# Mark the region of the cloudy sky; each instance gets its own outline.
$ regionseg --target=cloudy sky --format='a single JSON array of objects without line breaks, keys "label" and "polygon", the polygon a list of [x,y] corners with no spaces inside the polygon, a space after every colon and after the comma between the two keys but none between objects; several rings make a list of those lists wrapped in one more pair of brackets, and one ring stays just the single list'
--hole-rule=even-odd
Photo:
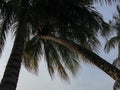
[{"label": "cloudy sky", "polygon": [[[51,80],[51,79],[47,71],[46,64],[45,66],[44,60],[43,60],[40,65],[39,74],[37,75],[32,74],[25,70],[23,66],[20,73],[20,75],[17,90],[112,90],[112,85],[113,87],[114,80],[112,79],[106,74],[98,68],[96,66],[92,66],[88,64],[82,64],[82,69],[81,67],[76,77],[71,77],[71,79],[70,83],[65,83],[67,82],[61,81],[56,75],[55,79]],[[4,52],[1,58],[0,63],[0,78],[1,80],[4,70],[4,69],[8,59],[10,51],[11,51],[11,46],[13,42],[12,43],[11,38],[9,35],[8,37]],[[98,11],[102,13],[104,20],[109,21],[109,19],[112,19],[112,15],[115,11],[115,6],[109,6],[103,5],[105,6],[95,5]],[[116,50],[112,50],[109,54],[105,54],[101,49],[100,56],[102,57],[111,63],[117,56],[117,52]],[[101,38],[101,41],[104,45],[104,42]]]}]

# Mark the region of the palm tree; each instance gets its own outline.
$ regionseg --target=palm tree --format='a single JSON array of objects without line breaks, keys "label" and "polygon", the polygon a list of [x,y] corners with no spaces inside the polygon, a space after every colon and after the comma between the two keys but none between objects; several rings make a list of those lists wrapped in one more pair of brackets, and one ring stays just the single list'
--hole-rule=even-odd
[{"label": "palm tree", "polygon": [[[16,33],[16,37],[14,43],[14,44],[10,57],[8,61],[8,63],[6,67],[6,70],[5,70],[3,78],[0,85],[0,90],[15,90],[16,88],[17,83],[18,79],[18,77],[21,65],[22,58],[21,57],[23,52],[24,44],[26,34],[27,30],[26,32],[26,26],[27,18],[25,17],[26,15],[26,10],[27,12],[26,8],[28,7],[28,1],[30,0],[22,0],[20,1],[22,2],[18,3],[19,1],[20,0],[16,1],[15,0],[6,2],[2,0],[2,2],[1,0],[3,6],[1,8],[1,14],[7,17],[1,17],[5,20],[2,21],[4,22],[2,26],[3,26],[1,30],[1,43],[0,41],[1,46],[0,49],[2,50],[3,45],[4,47],[4,41],[2,40],[5,40],[5,32],[7,32],[9,27],[9,26],[6,25],[10,25],[17,20],[18,22],[18,27]],[[15,5],[15,3],[18,8],[17,12],[16,10],[15,12],[15,7],[14,9],[12,5],[11,7],[11,4]],[[19,16],[18,14],[19,12]],[[13,19],[15,20],[12,20]]]},{"label": "palm tree", "polygon": [[[53,41],[54,43],[59,45],[59,44],[63,46],[64,47],[68,48],[70,51],[74,52],[74,54],[76,53],[80,54],[80,57],[85,61],[95,65],[101,69],[105,72],[115,80],[120,81],[119,77],[120,77],[119,71],[120,72],[116,67],[107,62],[99,56],[88,49],[86,49],[86,48],[71,41],[63,39],[61,39],[58,37],[47,35],[44,36],[38,36],[40,39],[45,40]],[[47,57],[51,59],[49,60],[52,61],[52,58],[55,58],[50,56],[54,55],[53,54],[53,53],[49,53],[49,57]],[[28,50],[27,53],[30,53],[31,51],[32,50]],[[54,51],[55,55],[57,55],[57,51],[55,52],[55,49]],[[48,64],[50,64],[54,63],[54,61],[50,63],[48,61]],[[33,41],[31,41],[28,43],[31,44],[33,46],[35,46],[31,43],[29,43]],[[32,54],[28,54],[31,56],[32,58]],[[48,49],[47,47],[46,49]],[[58,49],[59,51],[59,48]]]},{"label": "palm tree", "polygon": [[[120,66],[119,67],[120,59],[120,7],[118,6],[117,5],[117,10],[118,14],[116,15],[114,15],[115,23],[116,24],[112,27],[116,30],[117,34],[118,35],[113,37],[106,43],[105,47],[105,49],[108,53],[109,52],[111,48],[115,48],[116,45],[118,45],[118,57],[114,60],[113,65],[117,67],[119,70]],[[114,90],[118,89],[116,88],[120,88],[119,85],[120,87],[120,84],[117,80],[114,84],[113,89],[114,87]]]},{"label": "palm tree", "polygon": [[[96,65],[98,66],[112,76],[114,79],[119,81],[119,73],[118,75],[119,70],[117,70],[117,69],[108,63],[104,62],[105,61],[101,58],[96,56],[97,55],[92,52],[93,49],[97,49],[97,46],[100,44],[97,38],[97,34],[96,34],[101,28],[102,32],[105,30],[105,29],[109,31],[108,29],[108,25],[104,22],[100,15],[91,7],[93,1],[87,0],[85,1],[81,0],[50,0],[52,1],[44,0],[1,0],[0,3],[0,15],[2,19],[2,22],[0,36],[0,51],[1,53],[5,43],[6,35],[10,29],[11,24],[16,26],[14,33],[16,34],[14,43],[12,51],[2,80],[0,86],[0,90],[15,90],[17,85],[18,78],[22,60],[28,69],[33,71],[37,71],[37,61],[39,58],[39,54],[44,51],[46,58],[47,63],[49,72],[51,76],[52,77],[56,69],[57,70],[59,74],[63,79],[68,80],[68,77],[65,66],[67,67],[70,72],[74,75],[76,72],[79,66],[78,55],[72,52],[73,48],[82,55],[90,60]],[[42,36],[46,35],[53,35],[63,39],[71,40],[73,44],[72,46],[64,46],[68,44],[66,44],[67,43],[71,45],[72,44],[66,41],[65,45],[61,43],[58,43],[62,45],[54,44],[48,41]],[[105,68],[105,65],[101,66],[100,67],[99,62],[103,62],[102,64],[104,63],[109,66],[110,65],[110,72],[107,72],[108,68],[109,67]],[[43,43],[45,49],[42,49],[41,42]],[[30,46],[32,45],[37,45],[36,47],[32,47]],[[93,61],[95,57],[98,61]],[[111,74],[113,69],[114,74]],[[66,49],[68,48],[72,48],[70,50]],[[31,45],[27,43],[32,43]],[[101,33],[104,35],[105,33]],[[31,47],[30,51],[29,47]],[[100,61],[98,60],[102,60],[104,61]],[[76,45],[79,44],[80,46]],[[77,49],[74,48],[75,46]],[[60,49],[62,48],[63,50]]]},{"label": "palm tree", "polygon": [[[48,13],[45,15],[49,15],[52,17],[45,17],[49,19],[53,19],[48,21],[53,21],[48,24],[46,25],[40,23],[40,24],[36,25],[39,26],[35,36],[33,36],[29,42],[29,39],[27,43],[25,46],[24,55],[25,65],[29,70],[33,69],[30,67],[33,65],[33,61],[35,61],[37,62],[39,57],[40,51],[37,49],[40,48],[40,44],[43,45],[44,48],[41,50],[45,50],[43,54],[45,54],[47,62],[49,72],[51,76],[54,74],[54,68],[60,70],[57,68],[55,68],[56,63],[56,59],[57,61],[63,60],[60,62],[64,63],[63,65],[69,64],[70,63],[66,63],[66,60],[72,61],[70,60],[72,55],[70,54],[77,54],[71,52],[67,54],[65,49],[62,47],[70,49],[70,51],[72,51],[79,52],[85,59],[85,57],[90,60],[87,60],[83,59],[84,61],[95,64],[96,65],[104,71],[114,79],[119,81],[119,76],[120,78],[119,71],[119,70],[94,53],[90,51],[96,51],[97,46],[99,45],[99,41],[97,40],[97,36],[98,28],[99,28],[104,31],[104,30],[108,30],[107,28],[107,24],[105,23],[101,23],[101,26],[104,26],[100,28],[98,22],[103,22],[102,18],[96,17],[99,21],[96,23],[94,23],[94,26],[92,25],[95,19],[93,17],[91,20],[90,13],[86,12],[82,15],[80,12],[81,16],[85,16],[85,18],[91,22],[85,23],[88,21],[84,21],[84,18],[80,24],[75,18],[76,15],[77,18],[81,18],[79,14],[75,10],[76,7],[72,8],[67,6],[67,7],[68,8],[64,7],[64,12],[59,8],[60,13],[56,11],[56,15],[51,12],[45,12],[45,11],[42,13]],[[88,6],[84,7],[84,12],[86,7],[93,13],[91,14],[96,16],[97,13],[92,11],[89,6]],[[49,3],[49,7],[44,9],[48,9],[48,11],[52,11],[53,10],[52,5],[51,7]],[[74,10],[74,13],[70,13],[66,10]],[[64,13],[65,12],[67,12],[68,16],[66,18]],[[38,7],[36,7],[35,11],[40,11]],[[59,5],[60,4],[56,4],[56,7],[59,7]],[[108,34],[104,32],[103,35]],[[78,56],[77,59],[79,56],[80,55],[75,55],[73,56]],[[43,16],[41,12],[39,13]],[[70,42],[74,43],[72,44],[72,46]],[[55,19],[53,18],[57,18],[57,20]],[[76,20],[73,22],[72,20]],[[106,29],[102,29],[106,27]],[[58,57],[58,56],[62,56],[62,57]],[[93,59],[97,59],[96,61]],[[78,9],[81,10],[81,8]],[[54,16],[54,17],[52,16],[53,14]],[[52,24],[51,24],[52,22],[54,23]],[[96,27],[96,28],[94,27],[95,25]],[[70,56],[70,57],[67,56],[71,55]],[[85,15],[90,15],[88,16]],[[73,18],[71,17],[74,16]],[[89,17],[89,19],[87,18],[88,17]],[[78,45],[75,44],[77,43]],[[89,32],[88,30],[89,28]],[[34,55],[33,53],[34,51]]]}]

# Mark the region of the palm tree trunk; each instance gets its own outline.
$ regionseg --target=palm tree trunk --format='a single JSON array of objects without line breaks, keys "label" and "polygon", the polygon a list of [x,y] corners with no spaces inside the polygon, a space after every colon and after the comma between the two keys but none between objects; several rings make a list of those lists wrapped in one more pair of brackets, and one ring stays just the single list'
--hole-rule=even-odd
[{"label": "palm tree trunk", "polygon": [[75,43],[71,41],[65,40],[63,40],[59,38],[52,36],[44,35],[46,36],[40,36],[40,38],[46,40],[50,40],[57,43],[62,45],[66,47],[72,51],[76,52],[74,53],[79,53],[85,57],[87,59],[91,61],[89,62],[91,62],[102,70],[106,73],[112,78],[117,81],[120,82],[120,69],[119,71],[116,67],[109,63],[105,60],[96,54],[89,50],[79,45],[78,45]]},{"label": "palm tree trunk", "polygon": [[13,47],[11,54],[6,67],[3,77],[1,81],[0,88],[0,90],[16,90],[18,79],[21,66],[22,56],[23,52],[24,44],[26,33],[26,19],[25,14],[26,12],[25,7],[26,9],[26,4],[28,0],[21,0],[21,8],[22,6],[21,11],[19,18],[19,25],[17,31],[16,36]]}]

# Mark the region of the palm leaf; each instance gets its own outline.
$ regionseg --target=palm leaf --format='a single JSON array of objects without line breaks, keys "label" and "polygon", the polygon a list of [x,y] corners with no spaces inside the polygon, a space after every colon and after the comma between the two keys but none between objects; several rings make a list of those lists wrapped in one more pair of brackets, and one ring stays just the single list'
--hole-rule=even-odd
[{"label": "palm leaf", "polygon": [[[76,74],[78,70],[80,65],[79,60],[79,59],[78,55],[72,52],[65,47],[56,43],[57,44],[55,44],[59,53],[61,57],[61,60],[66,68],[67,69],[69,69],[67,70],[73,74],[71,75],[76,75]],[[54,41],[54,43],[55,43],[55,42]]]},{"label": "palm leaf", "polygon": [[60,63],[60,58],[58,53],[51,43],[48,41],[46,42],[48,43],[44,42],[45,56],[48,68],[49,73],[51,77],[53,77],[56,70],[58,73],[58,75],[62,78],[60,79],[67,80],[68,82],[69,78],[65,68],[62,63],[61,61]]},{"label": "palm leaf", "polygon": [[10,18],[10,13],[8,13],[4,19],[3,19],[1,24],[0,27],[1,27],[0,30],[0,54],[1,54],[5,44],[6,38],[6,34],[8,34],[8,30],[11,28],[9,28],[11,24],[10,23],[11,19],[10,21],[11,16]]},{"label": "palm leaf", "polygon": [[39,63],[38,62],[42,54],[42,41],[40,39],[39,40],[37,36],[34,37],[30,40],[29,40],[26,42],[24,51],[23,56],[23,63],[27,69],[29,71],[37,73],[38,69],[38,65]]},{"label": "palm leaf", "polygon": [[116,36],[114,37],[113,37],[109,40],[107,42],[105,46],[105,51],[108,53],[109,52],[111,48],[115,48],[116,44],[117,46],[120,40],[120,36]]},{"label": "palm leaf", "polygon": [[[70,41],[72,40],[61,39],[61,38],[49,35],[43,35],[45,36],[41,36],[40,39],[47,40],[51,41],[55,43],[58,51],[60,53],[61,59],[64,61],[62,61],[65,66],[66,62],[73,63],[75,63],[70,65],[74,65],[70,67],[76,68],[77,71],[77,68],[79,68],[79,63],[80,65],[79,61],[79,57],[82,58],[83,61],[87,63],[88,63],[92,64],[91,63],[89,59],[85,59],[87,58],[83,56],[85,55],[79,54],[80,55],[76,54],[79,53],[75,51],[79,51],[75,49],[78,47],[73,47],[75,46],[71,44],[75,42]],[[74,72],[77,72],[75,71],[72,71],[73,69],[70,70],[70,69],[71,68],[67,67],[69,70],[69,71],[73,73],[74,76]],[[84,46],[80,45],[81,47],[86,48]],[[89,48],[88,50],[90,51]]]},{"label": "palm leaf", "polygon": [[14,3],[11,1],[7,1],[9,2],[2,0],[0,2],[0,16],[1,20],[0,27],[0,55],[2,52],[2,48],[3,50],[6,39],[7,36],[6,35],[8,34],[8,30],[10,30],[11,28],[11,30],[15,27],[12,27],[16,21],[16,17],[15,12],[16,12],[15,8],[13,8],[12,4]]}]

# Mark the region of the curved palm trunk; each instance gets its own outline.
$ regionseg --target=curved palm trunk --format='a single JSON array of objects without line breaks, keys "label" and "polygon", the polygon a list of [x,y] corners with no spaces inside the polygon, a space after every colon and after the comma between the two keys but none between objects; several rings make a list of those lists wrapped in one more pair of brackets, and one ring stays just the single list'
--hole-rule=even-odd
[{"label": "curved palm trunk", "polygon": [[21,8],[22,6],[21,11],[21,13],[19,19],[19,24],[18,29],[16,35],[16,36],[13,47],[11,54],[6,67],[3,77],[1,81],[0,88],[0,90],[16,90],[18,79],[21,66],[22,57],[24,45],[24,42],[26,34],[26,21],[25,12],[26,12],[25,10],[26,4],[28,0],[22,0],[21,3]]},{"label": "curved palm trunk", "polygon": [[120,82],[120,69],[119,71],[116,67],[109,63],[105,60],[96,54],[89,50],[81,46],[76,44],[76,43],[66,40],[63,40],[59,38],[53,36],[49,36],[45,35],[46,36],[40,36],[40,38],[46,40],[50,40],[62,45],[66,47],[72,51],[79,53],[85,57],[86,58],[90,60],[90,62],[91,62],[102,70],[110,76],[115,80]]},{"label": "curved palm trunk", "polygon": [[[119,69],[120,69],[119,65],[116,64],[120,64],[120,39],[118,42],[118,59],[116,59],[113,63],[113,65]],[[116,81],[113,86],[113,90],[115,90],[120,89],[120,82]],[[118,32],[117,36],[119,36],[120,34],[120,32]]]}]

